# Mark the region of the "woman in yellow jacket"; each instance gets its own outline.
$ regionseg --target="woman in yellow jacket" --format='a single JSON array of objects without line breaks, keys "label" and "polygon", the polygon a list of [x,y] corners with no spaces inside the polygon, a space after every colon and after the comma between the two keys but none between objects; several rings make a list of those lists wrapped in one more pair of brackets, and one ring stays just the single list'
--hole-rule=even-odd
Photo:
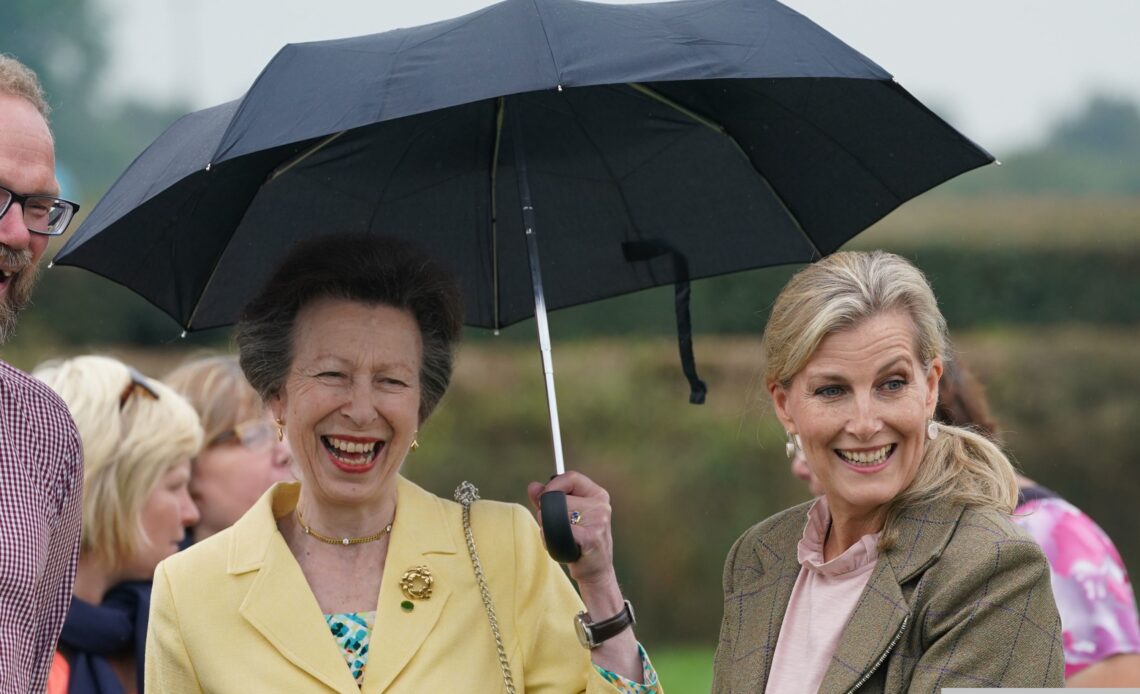
[{"label": "woman in yellow jacket", "polygon": [[[621,594],[613,567],[609,501],[605,490],[574,472],[551,481],[545,489],[564,491],[581,558],[568,567],[582,594],[580,599],[558,565],[546,556],[536,522],[519,506],[482,501],[467,487],[460,504],[433,496],[399,475],[405,456],[416,448],[419,429],[447,389],[462,314],[454,281],[409,246],[373,237],[335,235],[296,246],[245,312],[236,332],[241,363],[248,380],[267,402],[294,454],[301,483],[277,484],[235,525],[162,563],[155,575],[146,671],[148,690],[166,692],[581,692],[657,692],[656,675],[632,633],[633,611]],[[533,483],[528,491],[534,501],[545,487]]]}]

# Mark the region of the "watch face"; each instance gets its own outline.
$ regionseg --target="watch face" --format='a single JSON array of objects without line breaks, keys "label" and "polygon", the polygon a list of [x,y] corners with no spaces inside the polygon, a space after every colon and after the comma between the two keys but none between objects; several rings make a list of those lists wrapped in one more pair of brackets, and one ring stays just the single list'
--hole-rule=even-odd
[{"label": "watch face", "polygon": [[580,613],[574,617],[575,632],[576,630],[577,637],[582,646],[588,649],[593,647],[591,636],[585,624],[584,617],[586,613]]}]

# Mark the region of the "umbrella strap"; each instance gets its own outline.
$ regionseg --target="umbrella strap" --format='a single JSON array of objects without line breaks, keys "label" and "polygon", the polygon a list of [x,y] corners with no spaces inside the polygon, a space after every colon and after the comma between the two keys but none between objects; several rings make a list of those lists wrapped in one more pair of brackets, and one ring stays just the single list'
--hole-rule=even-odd
[{"label": "umbrella strap", "polygon": [[672,260],[674,269],[675,307],[679,351],[683,372],[690,385],[690,395],[689,400],[691,404],[704,404],[707,393],[707,386],[697,375],[693,350],[690,305],[690,287],[688,263],[684,255],[664,241],[652,239],[648,240],[622,242],[622,249],[627,262],[641,262],[668,255]]},{"label": "umbrella strap", "polygon": [[467,547],[476,579],[495,643],[500,667],[504,682],[506,693],[516,694],[509,662],[503,642],[490,592],[476,546],[470,519],[471,505],[480,498],[478,490],[471,482],[463,481],[455,490],[454,499],[462,505],[462,519]]}]

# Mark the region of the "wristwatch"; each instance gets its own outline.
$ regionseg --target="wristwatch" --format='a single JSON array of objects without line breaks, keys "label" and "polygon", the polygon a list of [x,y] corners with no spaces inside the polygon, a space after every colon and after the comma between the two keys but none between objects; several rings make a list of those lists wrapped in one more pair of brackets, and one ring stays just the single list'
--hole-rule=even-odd
[{"label": "wristwatch", "polygon": [[633,608],[629,600],[625,600],[623,609],[616,615],[607,619],[595,622],[588,622],[589,614],[584,611],[577,614],[574,619],[575,628],[579,641],[585,648],[592,649],[620,633],[627,628],[633,626],[636,622]]}]

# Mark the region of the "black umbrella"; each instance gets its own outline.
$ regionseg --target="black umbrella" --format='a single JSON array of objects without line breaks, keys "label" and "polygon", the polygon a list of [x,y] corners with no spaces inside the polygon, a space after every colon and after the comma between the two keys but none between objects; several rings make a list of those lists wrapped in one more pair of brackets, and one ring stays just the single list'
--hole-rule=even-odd
[{"label": "black umbrella", "polygon": [[692,366],[686,311],[689,279],[820,258],[916,194],[993,159],[918,102],[878,66],[802,16],[773,0],[695,0],[637,5],[608,5],[572,0],[507,0],[458,19],[368,36],[285,46],[242,99],[185,116],[154,142],[124,173],[54,260],[88,268],[136,291],[191,330],[230,324],[285,251],[302,235],[350,230],[411,238],[450,267],[461,280],[469,324],[496,329],[535,315],[546,373],[557,472],[564,471],[545,312],[663,284],[676,284],[682,357],[696,403],[705,392]]}]

